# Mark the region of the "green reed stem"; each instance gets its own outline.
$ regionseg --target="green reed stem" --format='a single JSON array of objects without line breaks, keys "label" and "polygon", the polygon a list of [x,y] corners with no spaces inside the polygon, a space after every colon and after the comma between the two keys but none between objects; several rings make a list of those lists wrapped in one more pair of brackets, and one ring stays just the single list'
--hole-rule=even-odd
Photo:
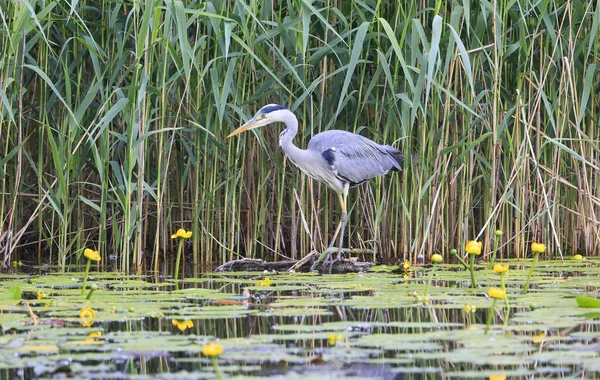
[{"label": "green reed stem", "polygon": [[428,296],[428,294],[433,277],[434,273],[437,269],[437,265],[433,263],[433,267],[430,272],[428,278],[428,280],[424,294],[424,296]]},{"label": "green reed stem", "polygon": [[538,260],[539,254],[539,252],[535,252],[534,255],[533,261],[528,274],[527,280],[525,284],[524,291],[524,293],[528,293],[529,289],[529,285],[534,271]]},{"label": "green reed stem", "polygon": [[180,238],[179,240],[178,251],[176,260],[175,269],[174,279],[177,280],[179,277],[179,271],[181,255],[184,241],[185,240]]},{"label": "green reed stem", "polygon": [[90,292],[89,290],[87,297],[86,295],[86,300],[89,300],[91,297],[94,291],[97,290],[98,286],[94,283],[93,282],[90,286]]},{"label": "green reed stem", "polygon": [[456,258],[463,267],[464,270],[468,270],[469,268],[468,264],[457,254],[457,250],[456,249],[452,249],[450,252],[450,254]]},{"label": "green reed stem", "polygon": [[[504,299],[506,308],[505,318],[504,321],[504,325],[507,325],[508,323],[509,316],[510,312],[509,302],[508,300],[508,296],[506,295]],[[505,273],[500,273],[501,285],[502,290],[506,293],[506,290],[504,277]]]},{"label": "green reed stem", "polygon": [[87,281],[89,270],[91,263],[91,259],[88,258],[85,271],[83,284],[81,292],[81,295],[84,295],[87,285]]},{"label": "green reed stem", "polygon": [[223,376],[220,370],[218,363],[217,356],[212,356],[211,358],[214,370],[215,370],[215,373],[218,379],[221,380],[223,379]]},{"label": "green reed stem", "polygon": [[493,301],[490,311],[487,318],[486,327],[484,333],[485,335],[488,332],[492,321],[493,315],[495,311],[496,302],[496,298],[494,298]]},{"label": "green reed stem", "polygon": [[476,282],[475,279],[475,271],[474,267],[475,259],[475,255],[473,254],[469,254],[469,260],[470,264],[469,268],[471,275],[471,288],[477,288]]},{"label": "green reed stem", "polygon": [[499,239],[496,237],[494,244],[494,250],[493,250],[489,266],[490,271],[492,269],[495,263],[497,250],[498,249]]}]

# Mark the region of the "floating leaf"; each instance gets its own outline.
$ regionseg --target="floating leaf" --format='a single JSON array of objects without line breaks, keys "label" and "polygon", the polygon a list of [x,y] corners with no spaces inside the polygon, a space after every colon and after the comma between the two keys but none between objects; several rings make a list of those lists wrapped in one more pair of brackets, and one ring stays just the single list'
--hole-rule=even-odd
[{"label": "floating leaf", "polygon": [[5,300],[17,300],[15,301],[21,300],[21,288],[17,286],[14,286],[0,293],[0,299]]},{"label": "floating leaf", "polygon": [[600,308],[600,299],[598,299],[586,296],[581,295],[576,297],[576,301],[579,306],[583,308]]}]

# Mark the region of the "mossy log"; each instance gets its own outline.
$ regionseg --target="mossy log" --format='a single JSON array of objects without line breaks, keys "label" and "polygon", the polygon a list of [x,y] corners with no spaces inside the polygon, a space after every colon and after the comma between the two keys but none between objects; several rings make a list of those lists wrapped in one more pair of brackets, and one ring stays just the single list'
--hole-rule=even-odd
[{"label": "mossy log", "polygon": [[[369,270],[374,264],[373,262],[363,262],[355,258],[335,260],[333,262],[326,260],[315,265],[321,253],[317,252],[313,252],[300,260],[287,260],[275,262],[270,262],[259,259],[251,259],[247,258],[230,261],[218,267],[215,272],[254,271],[285,271],[308,272],[316,270],[322,273],[340,274],[361,272]],[[372,254],[373,250],[342,249],[343,253],[364,254]]]}]

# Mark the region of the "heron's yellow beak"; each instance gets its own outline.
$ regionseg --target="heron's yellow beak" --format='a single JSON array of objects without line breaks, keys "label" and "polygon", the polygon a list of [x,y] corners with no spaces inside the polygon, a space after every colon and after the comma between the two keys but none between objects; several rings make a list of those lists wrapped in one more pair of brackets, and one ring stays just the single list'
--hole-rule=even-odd
[{"label": "heron's yellow beak", "polygon": [[272,122],[272,120],[267,117],[264,117],[260,119],[253,118],[246,123],[228,135],[227,138],[240,134],[248,130],[256,128],[263,126]]}]

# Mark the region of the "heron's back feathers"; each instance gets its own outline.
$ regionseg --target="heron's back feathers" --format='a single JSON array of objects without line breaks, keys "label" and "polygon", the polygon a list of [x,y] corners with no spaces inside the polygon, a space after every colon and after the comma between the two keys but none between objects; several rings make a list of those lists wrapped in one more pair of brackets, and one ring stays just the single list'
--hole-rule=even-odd
[{"label": "heron's back feathers", "polygon": [[[307,150],[315,153],[319,153],[325,170],[330,170],[341,184],[347,183],[351,186],[355,186],[375,177],[386,174],[390,171],[402,171],[403,155],[399,150],[391,146],[378,144],[367,138],[350,132],[335,130],[320,133],[314,136],[308,144]],[[336,187],[327,181],[330,186],[337,191]]]}]

